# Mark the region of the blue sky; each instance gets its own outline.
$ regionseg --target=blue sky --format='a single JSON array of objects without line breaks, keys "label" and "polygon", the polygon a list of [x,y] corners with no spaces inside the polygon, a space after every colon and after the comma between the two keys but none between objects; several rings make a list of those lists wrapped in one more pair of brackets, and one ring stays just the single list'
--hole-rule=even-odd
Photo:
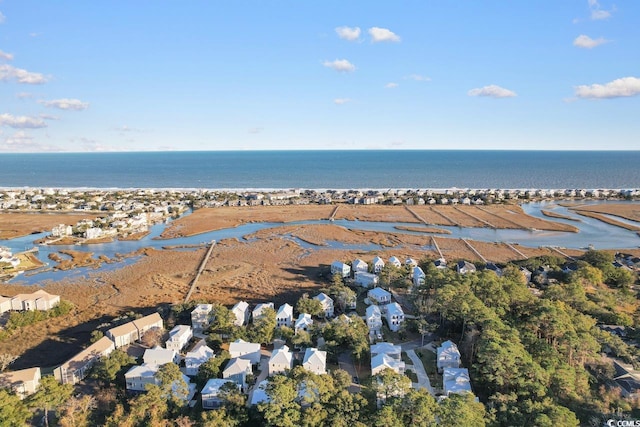
[{"label": "blue sky", "polygon": [[525,149],[638,150],[640,146],[640,1],[581,0],[494,1],[462,0],[451,2],[425,0],[407,1],[130,1],[0,0],[0,152],[198,150],[334,149]]}]

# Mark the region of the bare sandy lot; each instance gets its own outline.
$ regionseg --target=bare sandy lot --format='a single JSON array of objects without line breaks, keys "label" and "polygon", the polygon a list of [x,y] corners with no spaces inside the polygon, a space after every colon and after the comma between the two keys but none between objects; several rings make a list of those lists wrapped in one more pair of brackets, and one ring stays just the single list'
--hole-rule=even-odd
[{"label": "bare sandy lot", "polygon": [[26,213],[2,212],[0,215],[0,239],[9,239],[50,230],[59,224],[74,225],[79,221],[83,219],[93,219],[98,216],[94,214],[62,213]]}]

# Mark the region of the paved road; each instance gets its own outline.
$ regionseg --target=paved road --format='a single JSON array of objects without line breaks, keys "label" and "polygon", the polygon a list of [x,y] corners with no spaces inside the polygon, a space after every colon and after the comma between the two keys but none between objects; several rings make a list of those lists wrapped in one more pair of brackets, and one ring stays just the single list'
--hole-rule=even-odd
[{"label": "paved road", "polygon": [[405,350],[407,355],[412,361],[414,370],[418,378],[418,383],[420,388],[426,388],[433,396],[434,394],[433,388],[432,388],[427,374],[424,368],[424,366],[420,358],[416,354],[414,349],[409,350]]},{"label": "paved road", "polygon": [[338,364],[340,369],[345,370],[349,374],[353,382],[354,378],[358,378],[358,383],[353,383],[349,388],[350,393],[356,393],[360,392],[361,388],[359,383],[359,379],[353,360],[351,356],[347,351],[338,355]]}]

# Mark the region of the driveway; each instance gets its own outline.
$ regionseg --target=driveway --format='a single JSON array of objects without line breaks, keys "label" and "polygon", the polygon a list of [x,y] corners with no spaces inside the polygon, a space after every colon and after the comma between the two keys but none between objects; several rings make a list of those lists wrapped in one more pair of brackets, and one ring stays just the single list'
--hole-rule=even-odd
[{"label": "driveway", "polygon": [[[269,365],[268,365],[270,357],[270,352],[266,351],[267,350],[262,350],[262,355],[259,366],[260,372],[256,379],[254,386],[249,390],[248,395],[247,402],[247,406],[249,406],[252,399],[254,390],[258,387],[259,383],[264,380],[268,377],[268,369]],[[269,354],[269,356],[266,355]]]},{"label": "driveway", "polygon": [[411,350],[406,350],[406,354],[411,360],[413,364],[413,368],[418,378],[418,384],[419,388],[426,388],[434,396],[434,392],[432,388],[427,374],[424,368],[424,366],[420,358],[416,354],[414,349],[409,349]]}]

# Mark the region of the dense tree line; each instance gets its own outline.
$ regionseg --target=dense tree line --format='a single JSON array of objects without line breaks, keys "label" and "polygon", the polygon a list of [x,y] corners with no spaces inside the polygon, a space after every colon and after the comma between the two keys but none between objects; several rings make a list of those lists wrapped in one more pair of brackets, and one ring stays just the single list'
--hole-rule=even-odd
[{"label": "dense tree line", "polygon": [[[611,334],[596,327],[597,323],[620,323],[635,326],[637,305],[626,278],[623,286],[614,278],[622,277],[611,263],[613,256],[589,250],[574,272],[564,273],[560,270],[561,261],[552,257],[530,260],[524,264],[534,271],[541,265],[549,266],[551,279],[540,283],[536,289],[529,288],[516,265],[506,266],[501,277],[486,269],[475,274],[460,275],[450,270],[436,269],[429,261],[422,264],[427,276],[424,286],[415,290],[416,306],[426,315],[438,315],[444,332],[459,342],[466,364],[470,369],[473,386],[498,425],[575,425],[612,414],[619,402],[604,402],[600,395],[611,387],[612,371],[611,361],[602,357],[601,352],[606,349],[629,362],[637,361],[638,351]],[[620,312],[623,305],[630,313]]]}]

